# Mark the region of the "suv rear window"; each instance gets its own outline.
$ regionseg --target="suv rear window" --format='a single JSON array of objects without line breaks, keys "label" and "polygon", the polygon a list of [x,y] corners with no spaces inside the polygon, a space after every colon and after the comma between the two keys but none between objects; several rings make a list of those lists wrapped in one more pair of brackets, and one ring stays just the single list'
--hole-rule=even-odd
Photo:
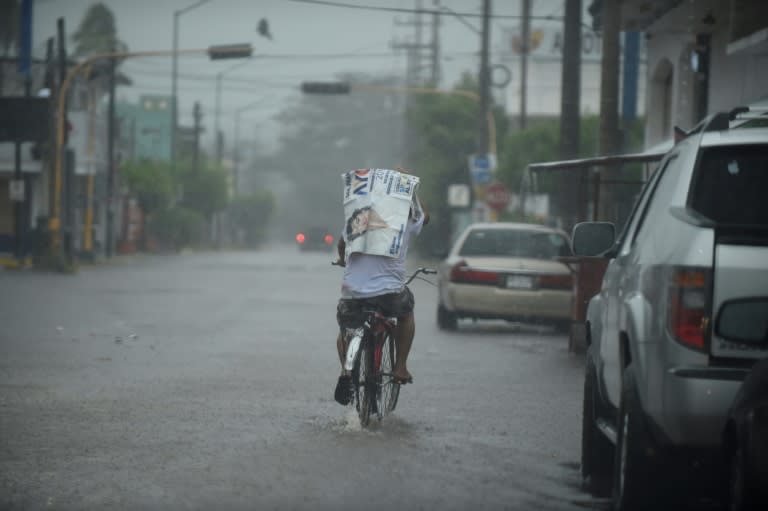
[{"label": "suv rear window", "polygon": [[568,239],[559,234],[516,229],[474,229],[467,236],[460,250],[458,255],[469,256],[486,256],[519,257],[542,259],[551,259],[557,257],[571,255]]},{"label": "suv rear window", "polygon": [[768,144],[723,146],[705,148],[700,152],[697,172],[691,191],[690,205],[694,210],[719,224],[750,225],[768,227],[768,197],[765,192],[768,188]]}]

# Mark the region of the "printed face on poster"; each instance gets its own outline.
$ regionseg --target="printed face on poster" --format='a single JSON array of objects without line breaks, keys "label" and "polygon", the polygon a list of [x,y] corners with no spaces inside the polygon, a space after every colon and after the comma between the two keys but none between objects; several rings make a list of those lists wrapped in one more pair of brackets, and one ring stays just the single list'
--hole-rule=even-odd
[{"label": "printed face on poster", "polygon": [[[355,252],[392,257],[398,257],[409,217],[412,203],[416,203],[415,194],[420,178],[390,169],[358,169],[342,174],[345,224],[344,233],[348,255]],[[417,215],[422,213],[416,207]]]}]

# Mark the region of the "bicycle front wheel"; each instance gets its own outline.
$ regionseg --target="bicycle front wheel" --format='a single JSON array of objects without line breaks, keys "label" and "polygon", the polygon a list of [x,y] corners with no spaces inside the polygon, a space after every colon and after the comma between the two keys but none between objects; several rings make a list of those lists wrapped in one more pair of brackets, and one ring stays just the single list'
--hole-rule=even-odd
[{"label": "bicycle front wheel", "polygon": [[376,407],[376,384],[374,374],[374,353],[369,339],[364,339],[357,360],[356,405],[361,426],[366,427],[369,425],[371,413]]},{"label": "bicycle front wheel", "polygon": [[387,334],[384,339],[381,349],[380,376],[380,415],[391,413],[395,408],[397,404],[399,396],[400,386],[395,380],[393,376],[395,353],[395,346],[392,334]]}]

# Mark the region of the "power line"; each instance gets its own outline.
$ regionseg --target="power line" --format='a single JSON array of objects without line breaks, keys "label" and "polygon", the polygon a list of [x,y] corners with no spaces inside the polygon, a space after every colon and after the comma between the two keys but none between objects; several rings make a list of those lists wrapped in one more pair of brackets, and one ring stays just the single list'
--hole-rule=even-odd
[{"label": "power line", "polygon": [[[287,0],[292,2],[353,9],[406,13],[415,14],[430,14],[444,16],[456,16],[481,18],[483,13],[469,13],[431,9],[416,9],[363,5],[359,5],[323,0]],[[521,15],[496,14],[489,16],[493,19],[522,19]],[[530,19],[552,20],[557,18],[545,16],[531,16]]]}]

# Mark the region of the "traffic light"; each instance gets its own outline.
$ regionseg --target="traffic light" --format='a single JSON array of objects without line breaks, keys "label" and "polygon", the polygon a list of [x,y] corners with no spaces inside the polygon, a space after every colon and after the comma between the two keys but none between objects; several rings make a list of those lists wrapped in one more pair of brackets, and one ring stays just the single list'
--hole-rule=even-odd
[{"label": "traffic light", "polygon": [[253,47],[247,43],[242,44],[235,44],[210,46],[208,50],[209,59],[214,60],[240,58],[252,57]]},{"label": "traffic light", "polygon": [[302,92],[308,94],[350,94],[350,84],[347,82],[303,82],[301,86]]}]

